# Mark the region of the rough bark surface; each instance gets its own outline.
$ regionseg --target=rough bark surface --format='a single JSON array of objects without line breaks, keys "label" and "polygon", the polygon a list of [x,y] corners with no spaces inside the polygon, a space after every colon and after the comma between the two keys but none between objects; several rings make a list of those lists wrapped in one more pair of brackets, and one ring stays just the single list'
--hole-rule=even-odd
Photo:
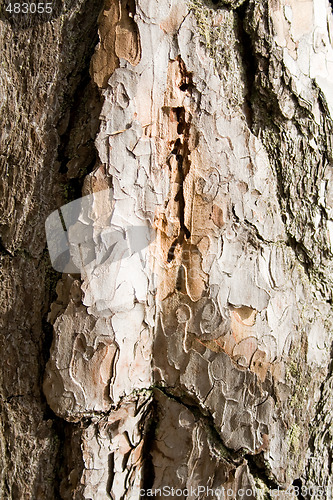
[{"label": "rough bark surface", "polygon": [[[4,61],[0,69],[1,86],[3,195],[1,260],[2,264],[3,378],[1,385],[2,498],[131,499],[154,496],[168,498],[164,487],[182,490],[180,498],[332,498],[332,378],[331,365],[333,221],[332,173],[333,63],[333,20],[330,5],[324,0],[229,1],[181,0],[108,0],[103,4],[69,1],[52,21],[21,28],[10,19],[0,21]],[[90,195],[91,206],[69,230],[74,262],[77,227],[89,226],[94,246],[80,275],[53,274],[45,252],[44,221],[54,208],[81,195]],[[135,227],[155,232],[149,246],[123,259],[116,258],[110,234],[102,232],[109,224],[116,232]]]},{"label": "rough bark surface", "polygon": [[[65,202],[66,195],[77,186],[77,181],[70,182],[95,159],[93,142],[98,128],[99,104],[93,114],[95,105],[88,72],[90,59],[97,41],[96,23],[100,8],[95,2],[64,2],[62,13],[57,12],[51,22],[34,18],[25,19],[5,14],[2,6],[0,26],[1,50],[0,82],[1,144],[0,156],[1,174],[1,256],[1,396],[1,441],[0,496],[4,499],[51,499],[57,497],[59,471],[62,467],[64,424],[56,419],[46,404],[42,390],[45,362],[49,355],[52,333],[46,320],[51,297],[55,295],[55,285],[60,276],[52,271],[45,246],[45,219],[53,209]],[[80,130],[80,120],[87,123],[84,137]]]}]

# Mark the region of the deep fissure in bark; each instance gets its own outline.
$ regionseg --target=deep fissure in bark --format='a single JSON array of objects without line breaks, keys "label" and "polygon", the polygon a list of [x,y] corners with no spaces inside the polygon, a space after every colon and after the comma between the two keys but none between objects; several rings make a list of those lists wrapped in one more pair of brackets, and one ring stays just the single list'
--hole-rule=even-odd
[{"label": "deep fissure in bark", "polygon": [[[190,231],[185,224],[185,206],[184,185],[185,179],[189,172],[191,164],[189,142],[192,117],[188,111],[182,106],[171,108],[178,123],[177,128],[177,132],[179,136],[175,141],[172,150],[168,159],[168,164],[170,169],[170,159],[172,155],[176,159],[178,170],[178,179],[179,189],[174,199],[178,204],[178,209],[180,225],[180,230],[179,234],[170,247],[167,260],[169,263],[173,260],[176,247],[183,244],[184,238],[188,239],[191,235]],[[180,57],[177,57],[182,78],[179,87],[181,91],[191,94],[193,87],[192,74],[187,71],[184,63]]]},{"label": "deep fissure in bark", "polygon": [[258,479],[264,484],[267,489],[276,490],[280,487],[272,478],[272,475],[263,458],[263,453],[260,453],[256,455],[245,454],[244,457],[246,460],[251,474],[253,478]]},{"label": "deep fissure in bark", "polygon": [[255,90],[255,76],[258,69],[257,66],[257,61],[254,55],[254,49],[252,40],[246,30],[246,21],[247,1],[236,9],[239,20],[238,25],[238,33],[240,49],[243,59],[244,71],[246,78],[246,87],[247,91],[245,96],[244,113],[247,120],[248,127],[253,131],[253,123],[254,113],[252,108],[253,100],[253,94]]},{"label": "deep fissure in bark", "polygon": [[178,389],[161,384],[156,384],[154,390],[159,391],[169,398],[175,401],[186,408],[192,413],[196,420],[202,423],[206,431],[208,439],[218,458],[226,461],[236,466],[238,465],[245,456],[245,450],[234,451],[225,445],[214,423],[213,417],[210,415],[209,410],[205,411],[193,395],[187,393],[184,395],[180,395]]},{"label": "deep fissure in bark", "polygon": [[293,486],[296,488],[298,488],[298,494],[296,495],[298,499],[303,500],[304,500],[307,498],[303,496],[302,491],[303,483],[301,479],[295,479],[293,482]]},{"label": "deep fissure in bark", "polygon": [[143,436],[143,443],[142,454],[143,462],[141,483],[140,487],[146,490],[152,488],[154,483],[155,475],[153,461],[151,454],[154,446],[155,437],[159,419],[156,402],[153,398],[149,407],[148,413],[143,420],[141,431]]},{"label": "deep fissure in bark", "polygon": [[[102,104],[97,89],[91,82],[89,74],[89,67],[90,59],[87,57],[87,63],[82,74],[82,77],[77,88],[69,111],[70,115],[68,126],[66,132],[61,138],[58,157],[60,165],[59,173],[62,174],[63,181],[64,197],[66,202],[72,201],[82,196],[82,187],[86,175],[92,172],[96,166],[97,154],[93,138],[90,138],[86,143],[80,144],[80,139],[79,134],[83,134],[88,127],[92,127],[92,136],[96,136],[99,126],[98,119],[87,116],[87,109],[85,109],[85,103],[89,99],[94,110],[94,114],[98,116]],[[77,157],[77,165],[73,171],[69,172],[69,167]]]},{"label": "deep fissure in bark", "polygon": [[115,461],[114,460],[114,453],[110,453],[108,459],[108,479],[106,487],[106,491],[110,496],[113,482],[113,474]]}]

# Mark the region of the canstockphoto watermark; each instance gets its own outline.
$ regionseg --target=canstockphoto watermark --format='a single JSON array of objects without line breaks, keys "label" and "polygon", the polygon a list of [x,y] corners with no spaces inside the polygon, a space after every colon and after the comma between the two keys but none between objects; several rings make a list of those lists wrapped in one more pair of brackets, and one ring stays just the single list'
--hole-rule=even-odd
[{"label": "canstockphoto watermark", "polygon": [[[257,497],[258,493],[263,493],[264,489],[256,488],[246,487],[235,490],[232,488],[219,487],[221,488],[214,488],[202,485],[194,487],[184,488],[171,487],[171,486],[166,485],[160,488],[150,489],[140,489],[139,496],[144,498],[155,497],[168,497],[172,498],[183,497],[193,497],[195,498],[212,496],[219,500],[226,500],[234,498],[241,499],[252,498]],[[328,488],[321,486],[303,486],[299,487],[292,484],[289,488],[285,489],[279,487],[268,490],[271,498],[280,498],[282,494],[284,498],[293,498],[300,495],[307,496],[311,496],[315,495],[319,498],[323,497],[328,498]],[[330,493],[332,493],[331,488],[330,489]]]},{"label": "canstockphoto watermark", "polygon": [[190,245],[184,248],[177,247],[175,258],[165,264],[160,257],[160,250],[156,236],[156,231],[153,227],[152,214],[145,215],[135,209],[136,201],[129,198],[115,197],[112,188],[106,190],[98,191],[73,201],[56,210],[47,217],[45,225],[48,249],[53,268],[58,272],[72,274],[81,274],[85,306],[93,308],[94,313],[103,315],[132,309],[134,303],[145,301],[148,295],[148,289],[152,294],[164,276],[164,271],[179,265],[178,279],[197,279],[200,274],[201,253]]},{"label": "canstockphoto watermark", "polygon": [[113,189],[109,188],[83,197],[67,204],[52,213],[47,219],[45,225],[48,249],[52,265],[55,270],[64,273],[81,273],[93,267],[100,266],[107,258],[114,262],[128,258],[138,254],[142,262],[145,258],[140,254],[154,239],[155,233],[148,221],[141,221],[133,214],[129,214],[128,219],[124,220],[122,211],[117,209],[115,202]]},{"label": "canstockphoto watermark", "polygon": [[186,488],[177,488],[166,485],[160,488],[150,489],[140,489],[140,497],[146,498],[153,497],[168,497],[172,498],[183,497],[195,498],[212,496],[219,500],[234,498],[237,492],[237,498],[246,498],[253,497],[257,491],[256,489],[248,488],[239,489],[236,493],[232,488],[223,488],[225,487],[214,488],[204,485],[193,486]]},{"label": "canstockphoto watermark", "polygon": [[[128,213],[124,217],[124,200],[116,202],[113,189],[109,189],[96,192],[73,201],[52,212],[47,218],[45,225],[48,249],[53,268],[59,272],[72,274],[87,273],[101,266],[107,259],[109,263],[127,259],[134,256],[143,264],[147,261],[145,251],[156,238],[156,232],[148,219],[143,220],[133,213]],[[179,265],[188,278],[196,279],[199,275],[201,255],[198,248],[182,250]]]}]

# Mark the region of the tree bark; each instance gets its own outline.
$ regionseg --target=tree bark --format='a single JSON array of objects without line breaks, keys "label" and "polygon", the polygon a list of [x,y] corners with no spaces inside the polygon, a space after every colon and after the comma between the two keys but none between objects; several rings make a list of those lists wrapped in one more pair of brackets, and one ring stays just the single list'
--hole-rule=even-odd
[{"label": "tree bark", "polygon": [[[108,0],[104,4],[87,0],[73,1],[54,7],[52,18],[2,14],[1,114],[3,123],[1,145],[2,190],[1,301],[2,314],[1,449],[1,498],[126,499],[155,498],[332,498],[332,373],[331,364],[333,221],[332,173],[333,59],[333,20],[330,4],[323,0],[224,0]],[[72,261],[81,273],[65,268],[62,275],[53,270],[46,248],[44,222],[53,211],[83,196],[79,215],[69,223],[64,214]],[[119,251],[119,235],[134,245],[129,255]]]}]

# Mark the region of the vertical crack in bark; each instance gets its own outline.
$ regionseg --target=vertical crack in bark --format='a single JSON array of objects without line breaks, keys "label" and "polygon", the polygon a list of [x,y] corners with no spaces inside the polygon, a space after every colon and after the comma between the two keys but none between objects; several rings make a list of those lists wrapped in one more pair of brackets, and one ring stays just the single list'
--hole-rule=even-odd
[{"label": "vertical crack in bark", "polygon": [[109,455],[108,462],[108,480],[106,486],[106,491],[111,498],[111,492],[113,483],[114,475],[114,468],[115,462],[114,457],[114,453],[110,453]]},{"label": "vertical crack in bark", "polygon": [[247,32],[245,20],[246,16],[247,2],[246,2],[236,9],[239,19],[238,26],[238,34],[240,45],[240,51],[243,56],[244,72],[246,79],[246,85],[245,87],[247,91],[245,96],[244,111],[248,126],[252,132],[253,130],[253,121],[254,115],[252,107],[253,97],[253,93],[255,89],[255,77],[257,70],[257,62],[254,56],[253,45],[251,38]]},{"label": "vertical crack in bark", "polygon": [[157,425],[158,425],[158,417],[156,405],[153,398],[150,407],[150,413],[144,418],[143,423],[142,436],[143,434],[142,460],[143,459],[142,471],[141,488],[146,490],[152,488],[155,479],[155,475],[153,461],[151,453],[153,449]]},{"label": "vertical crack in bark", "polygon": [[[172,109],[178,123],[177,128],[177,132],[179,136],[176,140],[170,155],[175,157],[178,169],[178,178],[179,188],[174,200],[178,203],[180,227],[179,235],[174,241],[171,246],[168,253],[168,263],[173,260],[176,246],[183,244],[184,238],[189,239],[191,235],[190,231],[185,224],[185,206],[184,185],[185,179],[189,172],[191,164],[189,142],[192,117],[190,113],[186,110],[184,106],[179,106]],[[179,86],[181,91],[191,93],[193,86],[192,79],[192,75],[186,71],[185,65],[179,55],[178,60],[182,79]]]},{"label": "vertical crack in bark", "polygon": [[280,489],[279,484],[273,480],[271,472],[269,467],[265,462],[263,453],[254,456],[249,454],[243,455],[246,460],[252,477],[260,481],[267,489],[274,490]]},{"label": "vertical crack in bark", "polygon": [[[89,58],[82,73],[70,106],[58,126],[60,133],[61,139],[59,147],[58,159],[60,166],[59,173],[62,174],[63,190],[63,198],[65,203],[81,197],[83,184],[85,178],[88,173],[92,172],[96,165],[97,155],[94,140],[98,130],[99,124],[98,117],[100,113],[102,103],[99,95],[97,89],[93,87],[89,76]],[[86,107],[86,103],[89,95],[90,103],[90,111]],[[62,136],[62,128],[66,127],[65,122],[68,120],[67,128]]]}]

